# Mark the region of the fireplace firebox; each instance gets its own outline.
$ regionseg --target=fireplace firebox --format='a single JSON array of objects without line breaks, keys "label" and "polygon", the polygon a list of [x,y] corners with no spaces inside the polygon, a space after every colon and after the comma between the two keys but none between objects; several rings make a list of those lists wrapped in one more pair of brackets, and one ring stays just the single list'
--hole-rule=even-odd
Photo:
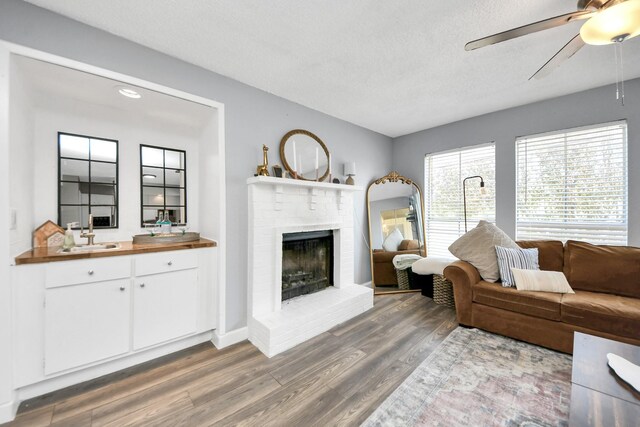
[{"label": "fireplace firebox", "polygon": [[333,230],[328,230],[310,232],[288,233],[283,234],[282,259],[282,301],[299,296],[320,291],[329,286],[333,286]]}]

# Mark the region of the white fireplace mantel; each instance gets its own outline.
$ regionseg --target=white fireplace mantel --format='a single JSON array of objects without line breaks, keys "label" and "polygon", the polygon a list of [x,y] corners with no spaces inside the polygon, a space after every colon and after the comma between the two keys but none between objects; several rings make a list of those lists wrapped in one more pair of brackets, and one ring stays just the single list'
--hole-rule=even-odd
[{"label": "white fireplace mantel", "polygon": [[325,182],[309,181],[293,179],[272,177],[268,176],[256,176],[247,179],[247,185],[256,184],[267,184],[276,186],[280,185],[285,186],[291,186],[305,188],[313,188],[340,191],[363,191],[363,187],[359,186],[342,184],[337,184]]},{"label": "white fireplace mantel", "polygon": [[363,187],[351,185],[328,183],[312,181],[260,176],[247,179],[247,184],[251,186],[256,184],[273,186],[274,190],[273,195],[274,210],[281,211],[283,207],[282,201],[285,188],[293,187],[307,192],[308,197],[307,201],[311,210],[315,210],[317,205],[318,195],[322,192],[336,192],[339,211],[343,208],[346,195],[356,191],[362,191]]},{"label": "white fireplace mantel", "polygon": [[[331,328],[373,307],[373,289],[354,284],[354,193],[363,189],[358,186],[269,177],[254,177],[247,180],[249,201],[248,206],[249,251],[248,266],[248,324],[250,341],[269,357],[286,350]],[[282,236],[286,233],[311,231],[332,230],[334,237],[334,259],[333,286],[315,293],[298,297],[282,302]]]}]

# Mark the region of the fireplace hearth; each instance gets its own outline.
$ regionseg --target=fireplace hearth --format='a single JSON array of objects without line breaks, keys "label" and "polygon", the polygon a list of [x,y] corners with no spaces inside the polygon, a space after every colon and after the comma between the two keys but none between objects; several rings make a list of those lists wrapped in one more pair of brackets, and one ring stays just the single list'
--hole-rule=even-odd
[{"label": "fireplace hearth", "polygon": [[282,263],[282,301],[299,296],[314,293],[333,285],[333,233],[330,229],[322,231],[290,233],[283,234]]}]

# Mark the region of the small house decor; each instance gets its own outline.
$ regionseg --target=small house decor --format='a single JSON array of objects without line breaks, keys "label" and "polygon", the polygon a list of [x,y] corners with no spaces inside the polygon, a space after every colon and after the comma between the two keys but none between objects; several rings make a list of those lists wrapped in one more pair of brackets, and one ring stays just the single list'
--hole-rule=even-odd
[{"label": "small house decor", "polygon": [[48,220],[37,228],[33,233],[33,247],[47,247],[62,246],[64,242],[64,229],[50,220]]}]

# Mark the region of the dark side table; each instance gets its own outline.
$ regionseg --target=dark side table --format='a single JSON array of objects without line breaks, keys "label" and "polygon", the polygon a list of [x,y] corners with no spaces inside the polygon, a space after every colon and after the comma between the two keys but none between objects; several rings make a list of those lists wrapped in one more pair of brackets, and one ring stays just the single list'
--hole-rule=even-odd
[{"label": "dark side table", "polygon": [[611,426],[640,427],[640,393],[628,384],[621,380],[607,364],[607,353],[612,353],[624,358],[636,365],[640,365],[640,347],[582,333],[576,332],[574,336],[574,348],[572,368],[572,383],[569,426]]}]

